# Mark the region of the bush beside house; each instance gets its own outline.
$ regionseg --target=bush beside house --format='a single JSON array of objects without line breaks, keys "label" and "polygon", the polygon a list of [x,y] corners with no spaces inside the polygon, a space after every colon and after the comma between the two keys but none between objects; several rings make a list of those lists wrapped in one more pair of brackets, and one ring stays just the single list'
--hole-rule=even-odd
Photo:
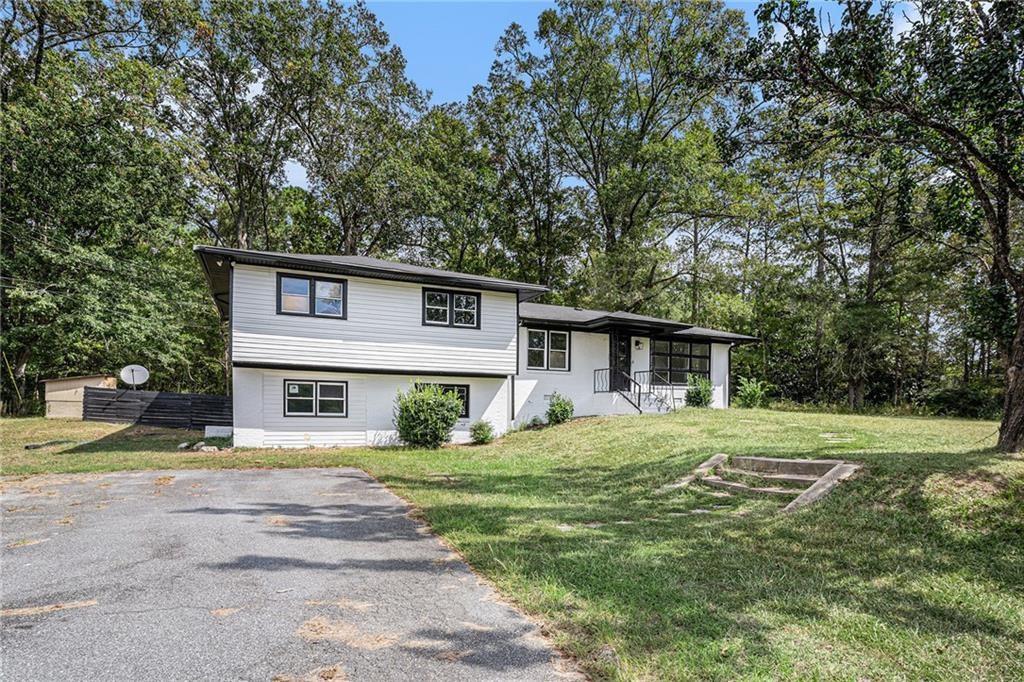
[{"label": "bush beside house", "polygon": [[422,385],[412,387],[405,393],[399,392],[396,398],[395,415],[394,421],[400,439],[407,444],[417,447],[437,448],[450,440],[452,432],[462,410],[462,405],[458,396],[435,385]]},{"label": "bush beside house", "polygon": [[712,396],[712,385],[709,379],[702,377],[692,378],[687,388],[685,402],[688,407],[710,407]]},{"label": "bush beside house", "polygon": [[546,414],[549,425],[561,424],[571,419],[574,413],[574,406],[572,400],[562,394],[556,392],[551,395],[548,409]]}]

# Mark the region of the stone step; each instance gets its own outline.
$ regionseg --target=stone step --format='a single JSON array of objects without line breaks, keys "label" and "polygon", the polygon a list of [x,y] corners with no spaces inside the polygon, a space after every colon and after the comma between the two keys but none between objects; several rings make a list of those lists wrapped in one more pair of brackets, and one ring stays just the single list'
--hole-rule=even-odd
[{"label": "stone step", "polygon": [[719,471],[725,474],[737,476],[747,476],[774,481],[810,485],[817,481],[819,476],[812,474],[780,473],[770,473],[742,468],[728,467],[719,467]]},{"label": "stone step", "polygon": [[743,469],[754,472],[792,474],[822,476],[827,473],[838,464],[842,464],[843,460],[811,460],[789,459],[743,456],[736,456],[731,459],[730,463],[734,468]]},{"label": "stone step", "polygon": [[762,495],[767,495],[788,496],[792,497],[800,495],[802,491],[798,489],[770,487],[756,487],[748,486],[744,484],[725,480],[718,476],[705,476],[699,479],[700,482],[710,486],[736,492],[748,493]]}]

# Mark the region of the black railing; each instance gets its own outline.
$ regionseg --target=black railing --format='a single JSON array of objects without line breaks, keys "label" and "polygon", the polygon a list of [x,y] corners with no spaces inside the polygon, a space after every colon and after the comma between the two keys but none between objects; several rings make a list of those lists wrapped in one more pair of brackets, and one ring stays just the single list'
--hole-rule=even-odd
[{"label": "black railing", "polygon": [[611,391],[610,373],[611,372],[610,368],[594,369],[594,393],[609,392]]},{"label": "black railing", "polygon": [[667,374],[652,370],[640,371],[634,373],[634,379],[642,386],[646,389],[646,392],[652,394],[658,402],[668,409],[674,408],[676,404],[676,387],[669,380]]}]

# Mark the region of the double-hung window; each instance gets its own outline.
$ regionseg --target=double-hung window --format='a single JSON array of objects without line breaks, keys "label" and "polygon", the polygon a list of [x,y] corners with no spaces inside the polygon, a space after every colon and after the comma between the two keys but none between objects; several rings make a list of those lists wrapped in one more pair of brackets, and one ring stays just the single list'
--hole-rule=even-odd
[{"label": "double-hung window", "polygon": [[347,417],[347,382],[303,380],[285,380],[284,385],[285,399],[284,416],[343,417]]},{"label": "double-hung window", "polygon": [[570,335],[569,331],[527,329],[527,368],[541,370],[568,371],[570,366]]},{"label": "double-hung window", "polygon": [[433,289],[423,289],[423,325],[471,328],[480,328],[480,304],[481,298],[480,293]]},{"label": "double-hung window", "polygon": [[458,418],[467,419],[469,416],[469,397],[470,389],[469,385],[459,384],[438,384],[422,383],[418,386],[436,386],[444,392],[449,392],[453,393],[459,398],[462,408]]},{"label": "double-hung window", "polygon": [[696,376],[710,378],[710,344],[703,343],[655,339],[652,344],[651,359],[652,383],[660,385],[686,385]]},{"label": "double-hung window", "polygon": [[278,274],[278,314],[330,317],[341,319],[346,319],[347,281],[342,280],[287,274]]}]

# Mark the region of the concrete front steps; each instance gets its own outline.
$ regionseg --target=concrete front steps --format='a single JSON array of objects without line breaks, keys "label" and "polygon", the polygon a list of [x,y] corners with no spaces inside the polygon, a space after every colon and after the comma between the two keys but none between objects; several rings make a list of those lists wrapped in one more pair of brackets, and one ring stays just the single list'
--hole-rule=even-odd
[{"label": "concrete front steps", "polygon": [[694,480],[706,486],[735,493],[791,499],[783,511],[791,511],[816,501],[831,491],[838,483],[852,475],[860,466],[839,460],[807,460],[776,458],[716,455],[699,466],[683,485]]}]

